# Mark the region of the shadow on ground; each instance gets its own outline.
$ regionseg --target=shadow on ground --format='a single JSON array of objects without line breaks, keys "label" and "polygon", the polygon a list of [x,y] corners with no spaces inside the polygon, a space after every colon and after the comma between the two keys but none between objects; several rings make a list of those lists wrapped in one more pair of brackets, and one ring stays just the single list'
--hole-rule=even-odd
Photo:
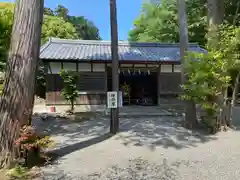
[{"label": "shadow on ground", "polygon": [[112,137],[113,135],[109,133],[106,133],[106,134],[84,141],[73,144],[57,149],[53,151],[52,150],[53,156],[56,155],[58,157],[62,157],[73,152],[86,148],[104,141]]},{"label": "shadow on ground", "polygon": [[191,147],[195,147],[201,143],[205,143],[211,140],[215,140],[216,138],[215,136],[211,136],[199,131],[194,131],[188,130],[182,127],[182,117],[177,117],[169,116],[167,117],[153,117],[145,119],[141,118],[141,117],[133,119],[125,119],[121,120],[121,129],[122,133],[118,135],[117,139],[121,140],[124,145],[147,146],[152,150],[159,146],[166,148],[172,148],[179,149]]},{"label": "shadow on ground", "polygon": [[77,122],[62,118],[50,118],[44,121],[34,119],[39,123],[34,123],[38,128],[41,131],[45,130],[48,134],[52,136],[56,143],[56,147],[52,150],[60,156],[63,156],[84,148],[97,144],[111,137],[111,140],[117,141],[125,146],[144,146],[154,150],[158,147],[180,149],[192,147],[195,147],[202,143],[217,139],[214,135],[210,136],[201,132],[191,131],[186,129],[181,126],[183,118],[174,116],[158,117],[128,117],[120,118],[120,133],[119,133],[113,137],[109,134],[109,117],[101,115],[97,115],[82,122]]}]

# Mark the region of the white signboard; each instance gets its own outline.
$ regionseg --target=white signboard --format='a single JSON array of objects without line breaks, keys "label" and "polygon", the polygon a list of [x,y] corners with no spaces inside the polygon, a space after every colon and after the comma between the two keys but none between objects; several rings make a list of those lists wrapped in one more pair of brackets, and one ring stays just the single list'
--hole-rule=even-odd
[{"label": "white signboard", "polygon": [[113,91],[111,92],[107,92],[107,107],[110,108],[117,108],[117,106],[120,107],[122,107],[123,103],[123,99],[121,98],[123,98],[122,93],[123,92],[119,91],[119,101],[117,104],[117,92]]},{"label": "white signboard", "polygon": [[110,108],[117,108],[118,105],[117,100],[117,92],[113,91],[111,92],[107,92],[107,107]]}]

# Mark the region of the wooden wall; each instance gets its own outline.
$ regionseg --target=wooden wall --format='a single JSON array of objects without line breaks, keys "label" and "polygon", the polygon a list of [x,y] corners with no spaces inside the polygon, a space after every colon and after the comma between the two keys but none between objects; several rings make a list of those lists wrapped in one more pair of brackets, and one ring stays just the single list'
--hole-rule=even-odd
[{"label": "wooden wall", "polygon": [[180,86],[181,84],[181,73],[176,72],[170,73],[162,73],[161,71],[159,78],[160,78],[159,81],[160,82],[159,87],[159,91],[160,95],[164,96],[165,95],[173,95],[178,94],[181,90]]},{"label": "wooden wall", "polygon": [[[86,105],[90,104],[95,105],[105,104],[106,100],[105,78],[105,72],[78,72],[79,76],[79,80],[77,86],[77,87],[80,93],[79,92],[79,97],[76,101],[75,104],[80,105]],[[46,104],[51,105],[55,104],[56,105],[60,105],[69,104],[69,102],[66,102],[64,98],[61,94],[61,91],[63,87],[63,82],[59,74],[48,74],[46,78],[47,80]]]},{"label": "wooden wall", "polygon": [[[46,97],[46,105],[62,105],[67,103],[61,95],[61,91],[63,87],[63,83],[59,73],[62,68],[67,70],[76,71],[79,75],[79,81],[77,85],[78,89],[80,92],[79,97],[76,102],[77,105],[88,105],[90,104],[95,105],[106,104],[106,100],[107,84],[111,85],[111,72],[109,71],[111,68],[111,63],[105,65],[104,63],[100,64],[82,63],[74,63],[52,62],[48,64],[48,73],[46,77],[47,82]],[[159,81],[158,90],[158,96],[176,95],[180,92],[181,77],[181,73],[180,65],[164,64],[159,65],[157,64],[121,64],[120,67],[125,70],[132,69],[140,69],[154,71],[158,71],[160,73],[157,84]],[[108,71],[107,72],[106,67],[108,67]]]}]

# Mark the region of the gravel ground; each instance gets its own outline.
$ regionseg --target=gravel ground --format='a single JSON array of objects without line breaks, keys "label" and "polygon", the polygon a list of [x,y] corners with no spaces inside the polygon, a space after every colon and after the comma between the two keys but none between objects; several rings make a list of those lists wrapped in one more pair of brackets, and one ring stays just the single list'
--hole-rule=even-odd
[{"label": "gravel ground", "polygon": [[40,128],[47,128],[53,138],[56,142],[56,147],[52,150],[60,156],[55,164],[46,166],[42,168],[45,180],[105,180],[190,180],[240,180],[240,140],[239,142],[240,132],[236,131],[222,132],[214,136],[209,136],[199,133],[189,131],[180,126],[181,118],[168,116],[169,117],[147,117],[121,118],[121,132],[114,136],[106,134],[109,130],[109,119],[102,117],[79,123],[75,123],[64,120],[49,120],[46,122],[37,121]]}]

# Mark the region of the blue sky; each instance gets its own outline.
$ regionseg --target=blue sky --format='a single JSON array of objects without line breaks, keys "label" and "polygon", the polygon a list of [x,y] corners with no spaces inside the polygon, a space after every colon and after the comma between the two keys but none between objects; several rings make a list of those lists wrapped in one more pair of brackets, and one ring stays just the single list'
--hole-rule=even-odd
[{"label": "blue sky", "polygon": [[[69,9],[69,13],[70,15],[79,16],[84,16],[95,23],[98,28],[99,28],[101,37],[105,40],[110,40],[110,18],[109,1],[111,0],[45,0],[45,6],[53,9],[59,4],[63,5]],[[116,0],[117,1],[118,21],[118,30],[119,40],[127,40],[128,36],[128,32],[133,26],[133,22],[135,18],[139,15],[141,7],[142,0]],[[12,2],[15,0],[8,0]]]}]

